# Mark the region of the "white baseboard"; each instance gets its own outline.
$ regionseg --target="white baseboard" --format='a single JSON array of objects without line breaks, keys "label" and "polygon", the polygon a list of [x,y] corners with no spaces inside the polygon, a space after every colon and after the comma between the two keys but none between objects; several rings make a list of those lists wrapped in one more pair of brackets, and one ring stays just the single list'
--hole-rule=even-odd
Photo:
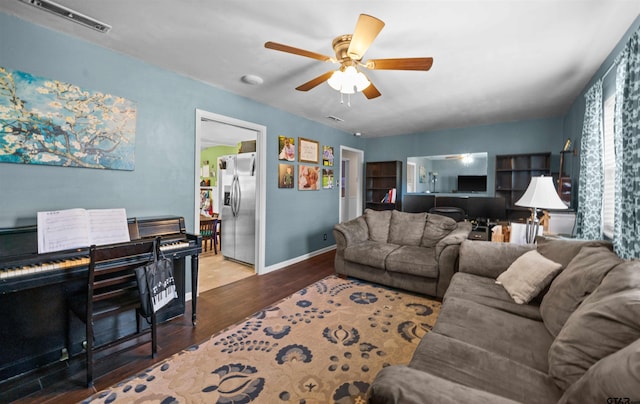
[{"label": "white baseboard", "polygon": [[308,259],[310,258],[327,252],[336,249],[336,244],[329,246],[322,249],[311,252],[295,258],[272,265],[268,266],[264,268],[264,272],[258,275],[263,275],[267,273],[275,271]]},{"label": "white baseboard", "polygon": [[[285,261],[269,266],[264,268],[264,273],[258,275],[261,275],[281,269],[308,259],[313,257],[336,249],[336,244],[326,247],[322,249]],[[192,292],[185,293],[185,301],[190,301],[192,298]]]}]

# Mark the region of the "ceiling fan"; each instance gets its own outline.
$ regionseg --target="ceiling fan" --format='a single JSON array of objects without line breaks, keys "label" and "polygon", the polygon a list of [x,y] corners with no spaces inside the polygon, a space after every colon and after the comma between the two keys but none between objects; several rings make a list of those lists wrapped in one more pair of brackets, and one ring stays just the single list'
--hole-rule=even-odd
[{"label": "ceiling fan", "polygon": [[338,70],[331,70],[297,87],[296,90],[303,91],[308,91],[327,81],[330,86],[344,94],[352,94],[356,92],[362,92],[369,100],[378,97],[382,94],[358,68],[365,68],[371,70],[411,70],[428,71],[433,63],[433,57],[407,58],[373,59],[362,62],[362,57],[384,26],[384,22],[372,16],[365,14],[360,14],[353,34],[347,34],[336,37],[332,42],[332,46],[335,53],[335,58],[310,51],[270,41],[265,43],[266,48],[294,54],[326,62],[340,63]]}]

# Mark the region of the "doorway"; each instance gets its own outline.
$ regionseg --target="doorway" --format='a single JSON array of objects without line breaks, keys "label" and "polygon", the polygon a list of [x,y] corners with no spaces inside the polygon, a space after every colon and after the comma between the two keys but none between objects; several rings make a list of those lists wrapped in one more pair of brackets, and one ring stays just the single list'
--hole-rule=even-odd
[{"label": "doorway", "polygon": [[340,146],[340,150],[341,162],[340,166],[339,221],[344,222],[355,218],[362,215],[363,197],[362,199],[363,185],[362,187],[364,152],[361,150],[355,149],[344,146]]},{"label": "doorway", "polygon": [[[232,282],[246,276],[249,268],[249,275],[263,273],[264,269],[265,218],[265,182],[263,178],[266,168],[265,150],[266,138],[266,127],[253,123],[197,109],[196,114],[195,165],[194,173],[196,194],[194,213],[195,230],[200,228],[202,193],[208,190],[212,206],[210,211],[220,214],[224,192],[218,185],[219,166],[217,158],[212,158],[208,163],[201,166],[201,158],[203,149],[219,146],[222,150],[226,147],[231,150],[242,142],[248,142],[250,148],[255,140],[255,218],[252,229],[255,235],[255,240],[252,246],[255,258],[253,267],[233,262],[224,258],[224,251],[218,251],[218,255],[208,251],[202,255],[200,263],[199,286],[199,292]],[[221,216],[221,238],[225,238],[225,219]],[[201,183],[205,178],[204,174],[209,182]],[[233,151],[225,154],[236,154]],[[229,235],[233,233],[229,228]]]}]

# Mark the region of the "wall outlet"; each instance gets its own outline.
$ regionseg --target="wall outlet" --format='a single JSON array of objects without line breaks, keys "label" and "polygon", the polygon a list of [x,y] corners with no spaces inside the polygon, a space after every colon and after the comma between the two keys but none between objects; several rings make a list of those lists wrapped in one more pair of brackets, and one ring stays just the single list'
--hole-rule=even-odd
[{"label": "wall outlet", "polygon": [[328,234],[324,233],[323,238],[323,240],[327,240],[327,235]]}]

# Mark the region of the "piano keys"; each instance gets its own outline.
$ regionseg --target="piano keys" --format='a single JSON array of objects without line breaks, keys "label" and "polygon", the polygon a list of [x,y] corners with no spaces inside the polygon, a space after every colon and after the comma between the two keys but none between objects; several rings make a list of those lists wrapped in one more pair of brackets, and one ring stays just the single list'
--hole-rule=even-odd
[{"label": "piano keys", "polygon": [[[66,353],[75,354],[81,352],[81,339],[83,335],[83,327],[80,323],[67,330],[66,297],[86,290],[89,255],[88,247],[42,254],[37,254],[37,226],[27,226],[0,230],[0,320],[0,344],[3,348],[0,353],[0,380],[5,380],[57,362],[65,358]],[[202,250],[201,236],[186,233],[184,218],[175,216],[136,218],[128,219],[129,232],[131,240],[160,237],[161,241],[160,251],[174,261],[174,276],[179,297],[158,312],[158,321],[165,321],[185,313],[186,274],[185,257],[191,257],[192,323],[196,322],[197,281],[198,273],[198,257]],[[119,325],[110,324],[104,327],[109,330]],[[71,339],[71,346],[67,347],[67,336]],[[0,382],[1,390],[4,382]]]}]

